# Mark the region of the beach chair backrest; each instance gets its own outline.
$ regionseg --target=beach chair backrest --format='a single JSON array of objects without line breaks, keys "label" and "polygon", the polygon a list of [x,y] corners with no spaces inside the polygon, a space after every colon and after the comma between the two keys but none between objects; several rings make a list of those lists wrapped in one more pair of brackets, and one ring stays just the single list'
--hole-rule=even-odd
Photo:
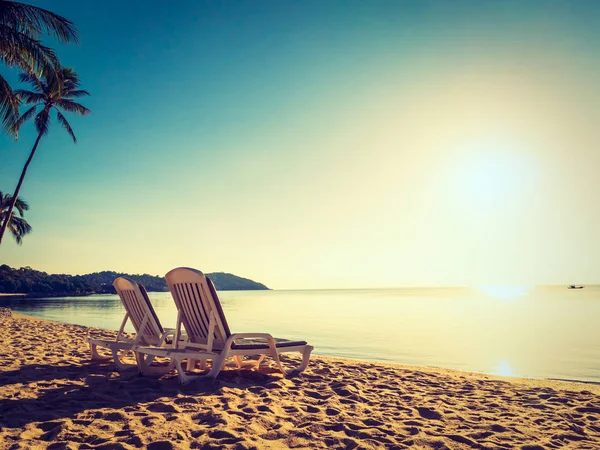
[{"label": "beach chair backrest", "polygon": [[231,334],[219,299],[212,281],[200,271],[189,268],[177,268],[172,270],[165,275],[166,280],[180,315],[181,321],[191,342],[205,344],[209,341],[209,331],[211,314],[214,318],[214,330],[212,340],[214,346],[222,345]]},{"label": "beach chair backrest", "polygon": [[[151,303],[144,286],[133,281],[123,277],[119,277],[114,280],[113,284],[129,316],[137,335],[141,335],[141,341],[146,344],[153,345],[157,345],[163,332],[163,329]],[[148,317],[142,330],[143,323],[146,316]]]}]

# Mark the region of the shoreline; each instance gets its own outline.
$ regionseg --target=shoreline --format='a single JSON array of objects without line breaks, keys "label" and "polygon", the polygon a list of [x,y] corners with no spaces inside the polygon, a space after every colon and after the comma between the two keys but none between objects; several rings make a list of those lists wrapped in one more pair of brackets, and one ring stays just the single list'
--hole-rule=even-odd
[{"label": "shoreline", "polygon": [[87,336],[115,336],[114,332],[44,320],[15,313],[10,317],[0,317],[0,448],[55,448],[152,449],[232,448],[239,449],[287,448],[422,448],[443,449],[482,448],[535,450],[557,448],[593,448],[600,440],[600,386],[573,382],[494,376],[446,369],[416,367],[317,356],[311,359],[308,369],[301,375],[285,378],[268,364],[258,372],[247,365],[239,370],[228,366],[216,380],[201,380],[188,386],[180,386],[174,373],[158,378],[137,376],[136,371],[116,372],[111,362],[91,362],[86,341]]},{"label": "shoreline", "polygon": [[[409,370],[429,370],[440,373],[453,372],[484,377],[494,380],[498,380],[512,382],[517,382],[521,381],[528,382],[547,382],[551,384],[558,383],[571,383],[589,387],[592,386],[598,386],[598,393],[600,396],[600,381],[572,379],[544,378],[517,376],[500,375],[483,372],[472,371],[432,366],[421,366],[390,362],[348,358],[324,355],[318,355],[313,352],[311,358],[317,358],[332,362],[344,362],[360,364],[370,364],[379,366]],[[68,322],[62,322],[39,318],[25,314],[12,312],[13,317],[42,321],[64,325],[71,325],[93,329],[97,329],[106,332],[117,332],[114,330],[104,329],[82,325],[73,324]]]}]

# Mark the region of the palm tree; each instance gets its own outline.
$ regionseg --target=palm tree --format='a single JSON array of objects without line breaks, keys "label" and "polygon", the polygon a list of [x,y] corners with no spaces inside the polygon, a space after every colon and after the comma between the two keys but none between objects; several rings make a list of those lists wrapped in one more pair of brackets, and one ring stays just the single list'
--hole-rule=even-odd
[{"label": "palm tree", "polygon": [[[0,0],[0,60],[10,67],[16,67],[29,72],[52,66],[58,62],[53,50],[41,44],[40,38],[42,34],[49,34],[64,43],[77,42],[78,38],[76,28],[72,22],[61,16],[41,8],[13,1]],[[5,129],[9,130],[12,123],[18,116],[18,102],[8,82],[0,74],[0,119]]]},{"label": "palm tree", "polygon": [[[34,122],[38,135],[30,154],[25,164],[15,191],[0,230],[0,244],[8,224],[28,168],[35,154],[42,137],[48,133],[51,119],[50,112],[56,109],[56,118],[67,131],[75,143],[78,142],[69,123],[60,110],[76,113],[80,115],[87,115],[90,110],[73,100],[90,94],[86,91],[79,89],[80,83],[79,78],[72,68],[61,67],[44,71],[42,79],[31,73],[20,73],[20,81],[31,85],[34,90],[16,90],[15,93],[18,99],[24,103],[33,106],[20,116],[14,125],[13,130],[15,134],[26,121],[35,116]],[[38,108],[42,108],[39,113]]]},{"label": "palm tree", "polygon": [[[23,218],[24,212],[29,209],[29,205],[24,200],[18,199],[14,202],[14,207],[18,212],[20,217],[11,214],[8,224],[8,228],[18,244],[22,245],[22,237],[32,231],[32,228],[27,221]],[[8,211],[12,203],[12,197],[7,192],[6,194],[0,191],[0,221],[6,221],[6,217],[8,217]]]}]

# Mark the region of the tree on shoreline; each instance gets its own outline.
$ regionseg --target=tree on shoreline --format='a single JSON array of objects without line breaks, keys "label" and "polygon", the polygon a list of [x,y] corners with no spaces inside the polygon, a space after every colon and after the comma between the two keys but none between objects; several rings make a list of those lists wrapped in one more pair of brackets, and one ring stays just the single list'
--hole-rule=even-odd
[{"label": "tree on shoreline", "polygon": [[[4,235],[28,168],[35,154],[42,137],[48,133],[51,120],[50,112],[55,109],[57,119],[70,135],[75,143],[78,142],[69,123],[60,110],[71,112],[81,115],[87,115],[90,111],[73,99],[90,95],[87,91],[79,89],[80,79],[72,68],[63,67],[46,70],[41,78],[31,73],[23,73],[19,76],[21,82],[30,84],[34,90],[16,90],[15,93],[18,99],[24,103],[33,106],[24,113],[19,118],[13,125],[13,130],[16,135],[23,124],[35,116],[34,123],[38,135],[30,154],[24,166],[5,218],[0,229],[0,244]],[[38,113],[40,106],[42,110]]]},{"label": "tree on shoreline", "polygon": [[[17,67],[27,73],[49,68],[59,64],[54,50],[41,44],[40,37],[44,34],[57,38],[60,42],[69,43],[78,41],[77,31],[75,25],[67,19],[50,11],[35,6],[22,3],[4,0],[0,0],[0,60],[10,67]],[[13,124],[19,115],[19,101],[6,79],[0,74],[0,119],[6,131],[10,132]]]},{"label": "tree on shoreline", "polygon": [[[7,228],[16,240],[17,244],[21,245],[23,236],[24,236],[32,231],[32,227],[23,217],[25,211],[29,209],[29,205],[23,199],[17,199],[14,203],[14,208],[18,211],[19,215],[11,214],[11,215]],[[9,207],[12,203],[12,197],[7,193],[0,192],[0,222],[6,221]]]}]

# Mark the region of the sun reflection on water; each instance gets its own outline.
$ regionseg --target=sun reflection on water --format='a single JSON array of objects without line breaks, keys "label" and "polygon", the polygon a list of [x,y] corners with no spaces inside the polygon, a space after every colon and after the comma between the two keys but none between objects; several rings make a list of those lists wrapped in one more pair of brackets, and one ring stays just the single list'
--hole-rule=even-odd
[{"label": "sun reflection on water", "polygon": [[492,373],[496,375],[505,376],[512,376],[510,377],[518,376],[512,369],[511,367],[506,360],[501,360],[495,368],[493,372]]}]

